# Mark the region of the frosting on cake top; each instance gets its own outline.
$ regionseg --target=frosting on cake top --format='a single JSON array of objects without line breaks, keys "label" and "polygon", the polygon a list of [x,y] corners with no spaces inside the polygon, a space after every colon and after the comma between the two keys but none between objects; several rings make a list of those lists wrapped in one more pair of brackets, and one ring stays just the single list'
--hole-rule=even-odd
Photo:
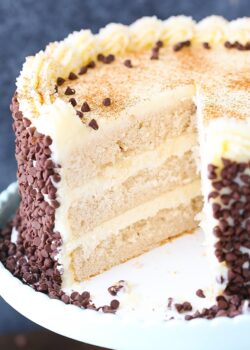
[{"label": "frosting on cake top", "polygon": [[101,53],[105,55],[113,54],[120,56],[131,53],[135,54],[151,48],[160,40],[165,47],[173,48],[177,51],[183,47],[193,44],[204,44],[204,47],[209,48],[214,45],[223,44],[228,48],[237,46],[240,50],[249,49],[250,37],[250,18],[243,18],[228,22],[224,18],[215,16],[208,17],[197,23],[192,18],[184,16],[176,16],[163,21],[153,17],[145,17],[138,20],[129,26],[112,23],[101,29],[98,34],[94,35],[88,30],[83,30],[70,34],[65,40],[48,45],[44,51],[40,51],[37,55],[27,58],[20,76],[17,81],[17,90],[20,106],[20,110],[24,112],[26,117],[31,119],[40,115],[43,105],[49,105],[54,102],[59,97],[55,89],[58,77],[67,78],[72,71],[78,73],[79,69],[93,60]]}]

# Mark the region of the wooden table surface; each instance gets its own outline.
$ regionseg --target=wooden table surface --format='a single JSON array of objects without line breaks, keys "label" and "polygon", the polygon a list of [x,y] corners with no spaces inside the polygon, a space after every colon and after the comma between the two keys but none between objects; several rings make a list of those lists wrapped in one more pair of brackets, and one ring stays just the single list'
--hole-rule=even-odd
[{"label": "wooden table surface", "polygon": [[43,331],[12,334],[0,336],[0,349],[3,350],[57,350],[104,350],[106,349],[86,344],[84,344],[56,334],[46,330]]}]

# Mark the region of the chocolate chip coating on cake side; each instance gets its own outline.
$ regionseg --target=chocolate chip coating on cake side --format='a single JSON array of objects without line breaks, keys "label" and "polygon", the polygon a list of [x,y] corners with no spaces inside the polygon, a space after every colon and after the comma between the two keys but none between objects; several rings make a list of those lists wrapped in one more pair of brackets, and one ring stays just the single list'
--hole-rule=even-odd
[{"label": "chocolate chip coating on cake side", "polygon": [[[18,165],[18,171],[17,175],[19,188],[19,193],[21,198],[20,205],[12,222],[4,229],[0,231],[0,260],[4,265],[13,275],[32,287],[36,290],[47,294],[54,299],[59,299],[66,304],[71,304],[86,309],[92,309],[98,311],[115,313],[120,304],[113,300],[110,305],[96,307],[92,300],[89,292],[85,291],[83,293],[73,292],[69,295],[62,291],[61,286],[62,282],[60,270],[61,266],[58,263],[56,257],[62,243],[60,233],[54,231],[55,211],[60,205],[56,197],[57,189],[56,184],[60,182],[61,178],[59,173],[60,165],[55,164],[50,157],[52,153],[50,147],[53,141],[50,137],[38,133],[29,120],[25,118],[20,110],[17,95],[13,97],[11,108],[14,120],[13,127],[16,137],[16,157]],[[18,231],[18,238],[15,243],[11,242],[11,236],[13,227]]]},{"label": "chocolate chip coating on cake side", "polygon": [[52,153],[50,147],[53,141],[50,137],[41,134],[33,127],[28,119],[24,118],[22,113],[19,109],[19,105],[17,95],[13,97],[11,109],[14,121],[13,126],[16,137],[16,146],[15,151],[18,168],[17,176],[21,200],[20,205],[14,220],[13,224],[18,232],[18,239],[12,255],[6,256],[5,265],[12,273],[37,290],[48,294],[60,291],[61,281],[61,275],[58,268],[58,263],[55,258],[58,253],[58,249],[61,244],[61,238],[60,233],[54,231],[55,210],[60,206],[56,195],[57,189],[56,184],[60,181],[59,166],[54,163],[51,158]]},{"label": "chocolate chip coating on cake side", "polygon": [[219,223],[214,227],[213,232],[217,239],[215,246],[215,254],[219,262],[225,264],[228,270],[227,279],[228,279],[224,294],[231,296],[236,294],[244,299],[250,299],[250,205],[250,163],[239,163],[226,159],[222,159],[223,167],[219,169],[211,164],[208,167],[208,176],[212,185],[212,190],[209,196],[209,200],[212,206],[213,216]]}]

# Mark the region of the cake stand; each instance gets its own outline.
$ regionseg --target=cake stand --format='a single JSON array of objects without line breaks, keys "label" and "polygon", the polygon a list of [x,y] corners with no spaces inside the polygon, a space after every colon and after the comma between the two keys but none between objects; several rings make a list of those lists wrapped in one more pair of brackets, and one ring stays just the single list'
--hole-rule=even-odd
[{"label": "cake stand", "polygon": [[[83,310],[75,306],[64,304],[60,301],[51,299],[42,293],[36,292],[31,288],[12,276],[0,262],[0,295],[14,308],[23,315],[34,322],[50,330],[62,335],[79,341],[113,349],[130,350],[151,350],[155,349],[216,350],[249,350],[250,315],[242,315],[232,319],[222,317],[211,321],[200,319],[186,321],[177,318],[183,317],[167,308],[168,298],[173,297],[175,302],[191,301],[194,308],[201,308],[211,305],[213,292],[209,272],[209,263],[203,243],[203,234],[200,230],[192,235],[183,236],[142,256],[120,265],[74,288],[78,290],[89,290],[96,305],[109,303],[113,298],[106,289],[120,279],[125,280],[125,286],[116,297],[120,302],[121,306],[116,315],[88,310]],[[4,225],[13,214],[18,204],[17,184],[11,184],[0,196],[0,224]],[[204,290],[206,298],[198,298],[194,292],[200,288]],[[173,316],[174,320],[168,321]]]}]

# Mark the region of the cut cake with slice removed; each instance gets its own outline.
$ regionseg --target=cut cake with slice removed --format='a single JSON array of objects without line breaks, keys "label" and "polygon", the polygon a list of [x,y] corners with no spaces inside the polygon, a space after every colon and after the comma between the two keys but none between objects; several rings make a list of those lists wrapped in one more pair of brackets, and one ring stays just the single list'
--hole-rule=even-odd
[{"label": "cut cake with slice removed", "polygon": [[[72,34],[62,42],[50,44],[45,50],[27,59],[17,83],[17,91],[12,106],[16,139],[16,154],[18,165],[18,178],[21,201],[19,212],[15,221],[15,228],[19,233],[17,244],[26,256],[28,267],[23,270],[19,262],[12,271],[34,287],[50,294],[90,277],[159,245],[170,238],[192,230],[198,226],[197,215],[203,207],[201,224],[204,229],[215,272],[214,287],[219,294],[237,295],[244,300],[250,297],[250,196],[249,134],[250,86],[248,75],[250,56],[250,21],[246,18],[230,22],[218,17],[207,18],[197,24],[189,18],[180,16],[163,21],[154,18],[142,18],[129,27],[112,23],[95,35],[87,31]],[[5,257],[5,265],[11,259],[18,261],[21,257]],[[36,265],[36,277],[31,271]]]}]

